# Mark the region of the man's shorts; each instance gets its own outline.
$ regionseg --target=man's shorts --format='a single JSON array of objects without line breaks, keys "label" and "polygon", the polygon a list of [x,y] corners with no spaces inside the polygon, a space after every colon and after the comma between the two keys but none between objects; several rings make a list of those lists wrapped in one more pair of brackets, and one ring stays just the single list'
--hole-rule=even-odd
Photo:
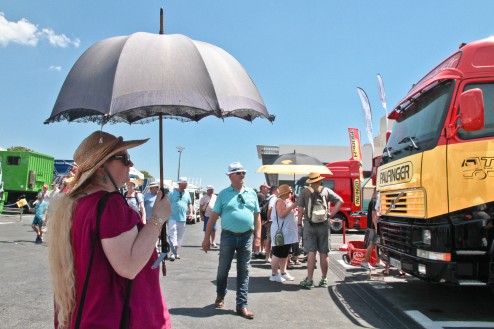
[{"label": "man's shorts", "polygon": [[261,226],[261,240],[270,240],[270,230],[271,222],[269,221],[262,223],[265,224]]},{"label": "man's shorts", "polygon": [[35,226],[42,227],[43,225],[43,223],[42,218],[35,216],[33,220],[32,225],[37,225]]},{"label": "man's shorts", "polygon": [[[204,216],[204,221],[203,230],[205,233],[206,229],[209,219],[209,217]],[[213,225],[213,231],[215,232],[217,231],[217,227],[216,224],[218,223],[215,223],[214,227]]]},{"label": "man's shorts", "polygon": [[364,245],[366,249],[370,242],[371,243],[375,245],[376,245],[378,236],[377,235],[375,229],[369,229],[369,227],[366,231],[366,233],[364,239]]},{"label": "man's shorts", "polygon": [[304,251],[307,252],[312,252],[329,253],[329,226],[328,221],[318,224],[310,223],[308,220],[304,221],[303,239]]}]

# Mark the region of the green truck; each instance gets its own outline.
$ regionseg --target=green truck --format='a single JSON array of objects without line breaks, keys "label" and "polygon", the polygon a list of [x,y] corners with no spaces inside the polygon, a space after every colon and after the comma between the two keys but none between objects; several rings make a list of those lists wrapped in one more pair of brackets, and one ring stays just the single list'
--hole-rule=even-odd
[{"label": "green truck", "polygon": [[0,151],[1,171],[3,171],[2,179],[3,179],[3,205],[11,205],[20,199],[24,198],[28,201],[35,199],[38,192],[42,190],[44,184],[50,185],[52,183],[54,167],[54,158],[48,155],[35,152],[15,151]]}]

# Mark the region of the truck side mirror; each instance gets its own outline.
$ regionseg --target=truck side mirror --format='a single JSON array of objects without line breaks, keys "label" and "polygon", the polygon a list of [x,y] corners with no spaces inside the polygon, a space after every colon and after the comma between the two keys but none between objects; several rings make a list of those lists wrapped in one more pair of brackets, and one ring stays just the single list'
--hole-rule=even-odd
[{"label": "truck side mirror", "polygon": [[460,120],[462,128],[467,131],[475,131],[480,130],[484,128],[484,108],[483,95],[482,90],[478,88],[474,88],[464,92],[460,96],[459,104],[460,108],[461,118]]}]

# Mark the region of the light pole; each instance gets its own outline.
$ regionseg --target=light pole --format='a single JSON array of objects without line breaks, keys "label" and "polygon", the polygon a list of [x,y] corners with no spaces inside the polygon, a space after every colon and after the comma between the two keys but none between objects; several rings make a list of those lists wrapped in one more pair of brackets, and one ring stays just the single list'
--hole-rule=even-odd
[{"label": "light pole", "polygon": [[179,154],[178,167],[177,182],[178,182],[180,175],[181,159],[181,155],[182,153],[185,149],[185,147],[180,146],[176,147],[176,148]]}]

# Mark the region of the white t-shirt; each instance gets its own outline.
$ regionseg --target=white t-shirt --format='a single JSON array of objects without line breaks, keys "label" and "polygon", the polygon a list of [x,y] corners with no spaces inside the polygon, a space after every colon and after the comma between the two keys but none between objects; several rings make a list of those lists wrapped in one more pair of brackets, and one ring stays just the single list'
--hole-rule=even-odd
[{"label": "white t-shirt", "polygon": [[[268,212],[270,207],[272,209],[271,214],[271,215],[273,214],[276,201],[278,199],[276,195],[270,195],[268,198]],[[271,218],[270,218],[267,220],[271,222]]]},{"label": "white t-shirt", "polygon": [[204,216],[209,218],[210,217],[214,207],[214,205],[216,201],[217,196],[214,194],[210,197],[207,194],[203,195],[199,203],[201,212],[206,207]]}]

